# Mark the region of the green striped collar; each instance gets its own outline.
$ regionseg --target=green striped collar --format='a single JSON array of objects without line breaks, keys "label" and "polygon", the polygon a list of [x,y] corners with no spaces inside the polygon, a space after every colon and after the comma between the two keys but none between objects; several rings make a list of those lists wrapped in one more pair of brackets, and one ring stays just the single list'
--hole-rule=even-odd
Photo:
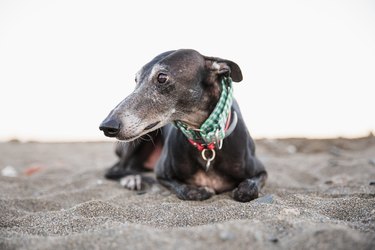
[{"label": "green striped collar", "polygon": [[206,119],[199,129],[192,129],[188,127],[188,125],[181,121],[175,121],[176,127],[180,129],[183,133],[189,140],[205,146],[214,144],[218,145],[225,137],[226,133],[225,129],[229,118],[233,99],[232,79],[229,77],[223,77],[221,84],[221,94],[219,100],[210,116]]}]

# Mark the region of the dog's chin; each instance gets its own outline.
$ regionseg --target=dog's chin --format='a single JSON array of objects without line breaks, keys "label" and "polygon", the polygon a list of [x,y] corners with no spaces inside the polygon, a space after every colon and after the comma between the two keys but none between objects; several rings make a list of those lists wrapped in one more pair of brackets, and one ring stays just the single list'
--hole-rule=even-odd
[{"label": "dog's chin", "polygon": [[125,142],[130,142],[135,140],[141,137],[144,134],[141,134],[133,136],[118,135],[116,138],[117,140]]}]

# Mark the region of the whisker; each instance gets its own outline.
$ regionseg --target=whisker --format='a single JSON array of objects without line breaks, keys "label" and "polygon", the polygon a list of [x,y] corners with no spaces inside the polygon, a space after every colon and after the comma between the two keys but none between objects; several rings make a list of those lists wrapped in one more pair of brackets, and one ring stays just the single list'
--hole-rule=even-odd
[{"label": "whisker", "polygon": [[154,142],[153,138],[150,134],[146,134],[150,139],[150,140],[154,147],[156,146]]},{"label": "whisker", "polygon": [[142,137],[145,135],[143,135],[138,138],[142,141],[144,141],[148,142],[148,140]]}]

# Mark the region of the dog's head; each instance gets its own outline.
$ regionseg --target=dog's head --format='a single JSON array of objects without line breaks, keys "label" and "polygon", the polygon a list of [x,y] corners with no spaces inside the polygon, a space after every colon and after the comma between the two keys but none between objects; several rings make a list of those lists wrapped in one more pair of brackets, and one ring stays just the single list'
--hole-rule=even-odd
[{"label": "dog's head", "polygon": [[115,137],[120,140],[131,141],[145,134],[176,120],[180,120],[194,128],[199,128],[201,124],[208,116],[214,108],[220,95],[220,82],[222,77],[226,76],[230,76],[234,82],[238,82],[242,80],[242,74],[238,65],[231,61],[213,57],[206,57],[194,50],[182,49],[181,50],[171,51],[160,54],[144,66],[141,69],[135,76],[136,86],[134,91],[114,108],[100,126],[100,130],[102,130],[107,137]]}]

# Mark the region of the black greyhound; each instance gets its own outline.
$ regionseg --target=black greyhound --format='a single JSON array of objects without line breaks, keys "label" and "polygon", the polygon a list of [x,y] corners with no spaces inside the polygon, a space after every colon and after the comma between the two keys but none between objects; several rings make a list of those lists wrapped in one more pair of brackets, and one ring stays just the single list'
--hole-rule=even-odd
[{"label": "black greyhound", "polygon": [[[161,53],[147,64],[136,74],[136,89],[111,111],[100,127],[106,136],[125,141],[117,145],[116,152],[121,160],[107,171],[106,177],[112,179],[122,179],[123,185],[130,189],[141,189],[144,176],[139,175],[143,171],[154,168],[159,182],[173,191],[181,200],[202,200],[210,198],[214,194],[232,190],[232,195],[235,200],[246,202],[256,198],[267,177],[267,173],[261,162],[255,157],[255,145],[245,125],[236,101],[231,98],[232,80],[239,83],[242,79],[242,74],[238,65],[231,61],[213,57],[206,57],[194,50],[183,49]],[[137,143],[128,143],[146,134],[151,140],[144,140]]]}]

